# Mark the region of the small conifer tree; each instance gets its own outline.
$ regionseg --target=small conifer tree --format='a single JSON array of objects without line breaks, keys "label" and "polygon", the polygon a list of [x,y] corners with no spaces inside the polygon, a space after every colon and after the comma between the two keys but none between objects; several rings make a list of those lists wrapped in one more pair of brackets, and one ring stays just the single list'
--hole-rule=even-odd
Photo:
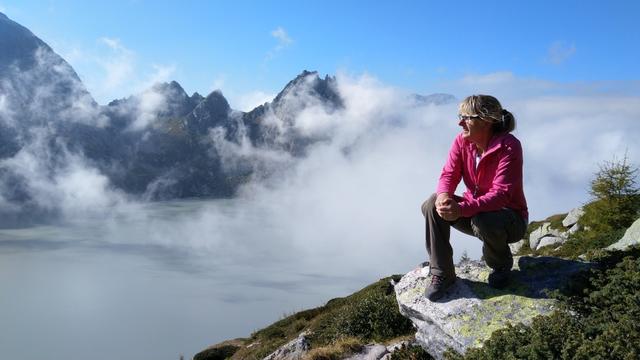
[{"label": "small conifer tree", "polygon": [[614,231],[619,231],[628,227],[638,218],[640,207],[640,192],[637,186],[637,179],[638,169],[630,164],[626,154],[623,159],[603,162],[591,183],[590,192],[594,200],[585,206],[585,213],[581,220],[582,224],[592,231],[601,235]]}]

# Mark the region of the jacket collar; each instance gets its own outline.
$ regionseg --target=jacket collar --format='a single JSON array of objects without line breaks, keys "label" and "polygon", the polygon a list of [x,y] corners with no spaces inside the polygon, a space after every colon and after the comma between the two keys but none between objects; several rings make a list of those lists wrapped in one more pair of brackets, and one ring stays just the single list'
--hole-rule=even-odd
[{"label": "jacket collar", "polygon": [[[489,141],[487,148],[483,156],[484,157],[491,153],[496,151],[502,147],[503,139],[509,134],[496,134],[492,136],[492,137]],[[468,145],[473,151],[477,151],[475,144],[469,141]]]}]

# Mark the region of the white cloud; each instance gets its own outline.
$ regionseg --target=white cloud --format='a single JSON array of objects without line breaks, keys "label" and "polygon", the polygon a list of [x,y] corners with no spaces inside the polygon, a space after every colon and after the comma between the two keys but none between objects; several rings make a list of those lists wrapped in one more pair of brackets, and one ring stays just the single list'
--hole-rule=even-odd
[{"label": "white cloud", "polygon": [[269,60],[275,57],[277,53],[281,51],[292,44],[293,40],[287,33],[284,28],[279,26],[275,29],[271,31],[270,35],[278,41],[277,45],[268,52],[266,56],[266,60]]},{"label": "white cloud", "polygon": [[9,104],[9,100],[8,96],[4,94],[0,94],[0,120],[4,120],[9,123],[12,117],[12,112],[10,111]]},{"label": "white cloud", "polygon": [[107,46],[108,46],[111,51],[110,56],[97,60],[99,65],[102,67],[105,73],[103,86],[105,87],[107,91],[116,89],[122,86],[127,82],[131,81],[134,73],[135,63],[135,56],[133,52],[122,45],[119,39],[115,39],[104,37],[99,41]]},{"label": "white cloud", "polygon": [[546,58],[545,57],[546,62],[550,63],[554,65],[559,65],[563,63],[575,54],[576,48],[574,44],[566,44],[560,41],[554,41],[550,46],[548,50]]},{"label": "white cloud", "polygon": [[31,197],[31,201],[36,203],[38,208],[53,211],[60,210],[62,214],[71,218],[103,212],[116,204],[122,204],[126,202],[124,194],[110,188],[109,180],[96,169],[89,166],[81,155],[69,153],[56,136],[55,132],[46,127],[30,129],[31,142],[27,144],[14,156],[0,161],[0,168],[24,180],[21,186],[26,190]]},{"label": "white cloud", "polygon": [[233,98],[233,102],[232,107],[239,110],[247,112],[252,110],[256,107],[265,103],[273,100],[276,95],[275,93],[270,93],[259,90],[249,92]]},{"label": "white cloud", "polygon": [[[114,224],[107,241],[122,242],[130,241],[181,249],[190,249],[197,253],[224,253],[228,259],[271,261],[303,267],[310,272],[335,275],[347,272],[352,276],[364,279],[406,271],[427,257],[424,248],[424,225],[419,205],[433,192],[451,142],[459,130],[455,118],[457,104],[416,106],[407,99],[408,92],[382,83],[371,75],[351,76],[342,73],[337,76],[337,87],[344,100],[344,109],[330,110],[311,98],[305,89],[286,95],[294,109],[309,101],[312,105],[302,110],[293,125],[294,130],[323,140],[309,147],[305,157],[291,157],[284,151],[256,149],[242,133],[239,143],[226,141],[224,132],[214,129],[210,135],[228,166],[248,166],[277,174],[265,181],[259,177],[243,188],[237,199],[202,203],[196,211],[178,216],[155,217],[135,212],[123,218],[136,220],[129,225],[109,216],[103,221]],[[506,108],[515,114],[518,124],[515,134],[523,143],[525,162],[525,189],[533,221],[568,210],[588,200],[588,183],[599,162],[628,151],[629,158],[637,164],[640,157],[640,145],[634,137],[639,133],[640,101],[637,95],[612,95],[593,90],[598,84],[560,84],[544,80],[522,78],[505,71],[504,73],[472,75],[443,84],[433,92],[454,90],[458,98],[479,91],[496,94]],[[49,162],[46,153],[34,149],[16,158],[14,166],[21,166],[23,174],[33,174],[30,186],[47,204],[68,203],[70,213],[94,205],[123,203],[101,176],[84,163],[72,157],[68,166],[51,181],[41,169]],[[480,258],[481,242],[453,231],[452,243],[457,258],[465,249],[474,258]],[[156,109],[163,101],[150,93],[147,108]],[[279,129],[284,132],[290,124],[281,123]],[[88,202],[75,205],[72,200],[83,199]],[[86,178],[88,186],[77,185]],[[270,121],[281,120],[274,113]],[[638,85],[620,84],[632,89]]]},{"label": "white cloud", "polygon": [[141,82],[138,86],[138,90],[142,91],[158,83],[170,81],[176,70],[176,66],[172,65],[165,66],[165,65],[152,64],[151,66],[153,70],[153,72],[147,76],[147,78]]},{"label": "white cloud", "polygon": [[[252,183],[244,189],[241,207],[265,207],[265,221],[278,230],[279,241],[297,258],[309,268],[344,268],[340,263],[347,257],[352,268],[382,274],[405,270],[424,258],[424,226],[419,207],[434,189],[449,146],[459,129],[455,117],[457,104],[415,107],[407,100],[407,92],[385,85],[367,74],[357,77],[338,74],[338,88],[344,99],[345,109],[332,112],[317,104],[303,110],[296,119],[295,128],[309,136],[327,135],[326,140],[310,148],[307,157],[288,161],[294,166],[275,181]],[[448,85],[460,89],[476,88],[497,89],[510,96],[498,97],[515,115],[519,124],[515,134],[523,144],[525,160],[525,190],[529,204],[531,220],[541,219],[555,213],[563,212],[588,201],[588,183],[598,164],[628,150],[630,159],[640,159],[640,146],[633,136],[639,132],[640,102],[637,96],[614,96],[590,91],[584,94],[577,84],[560,84],[542,80],[521,78],[508,72],[464,77]],[[481,242],[454,231],[452,241],[457,257],[466,249],[472,257],[480,258]],[[305,91],[299,91],[292,95],[294,101],[305,101]],[[237,152],[251,153],[250,143]],[[285,131],[286,124],[281,124],[280,131]],[[254,157],[256,161],[272,161]],[[233,149],[226,156],[233,158]]]},{"label": "white cloud", "polygon": [[293,41],[282,27],[278,27],[272,31],[271,32],[271,36],[277,39],[278,41],[278,47],[283,48],[290,45]]},{"label": "white cloud", "polygon": [[152,123],[157,117],[159,113],[167,108],[167,100],[164,94],[151,88],[136,96],[137,100],[136,117],[131,127],[131,130],[142,130]]},{"label": "white cloud", "polygon": [[99,103],[104,104],[116,99],[127,97],[136,93],[142,92],[156,83],[171,81],[178,67],[171,65],[154,63],[148,64],[140,64],[136,51],[130,48],[119,39],[105,36],[98,39],[96,48],[85,48],[74,46],[64,52],[66,60],[73,64],[82,77],[84,83]]},{"label": "white cloud", "polygon": [[218,75],[213,81],[210,87],[209,86],[209,91],[221,90],[224,87],[226,80],[224,75]]}]

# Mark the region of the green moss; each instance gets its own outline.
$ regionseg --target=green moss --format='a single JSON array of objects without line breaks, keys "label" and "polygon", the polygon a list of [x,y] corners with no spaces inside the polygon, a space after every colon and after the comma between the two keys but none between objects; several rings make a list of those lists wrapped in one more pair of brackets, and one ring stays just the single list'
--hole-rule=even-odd
[{"label": "green moss", "polygon": [[640,324],[637,320],[640,316],[640,249],[636,248],[625,252],[614,252],[600,259],[599,267],[591,272],[584,282],[578,281],[567,295],[558,295],[560,301],[557,310],[550,315],[534,317],[530,324],[507,325],[506,328],[495,331],[481,348],[470,349],[464,356],[453,353],[447,354],[450,359],[614,359],[636,359],[640,357]]},{"label": "green moss", "polygon": [[533,318],[541,314],[548,314],[555,300],[548,299],[534,299],[524,296],[508,294],[492,297],[474,306],[474,308],[471,312],[473,316],[467,314],[454,317],[450,320],[460,325],[459,329],[461,335],[469,340],[473,339],[473,346],[479,346],[490,337],[493,332],[510,324],[525,323],[530,323]]}]

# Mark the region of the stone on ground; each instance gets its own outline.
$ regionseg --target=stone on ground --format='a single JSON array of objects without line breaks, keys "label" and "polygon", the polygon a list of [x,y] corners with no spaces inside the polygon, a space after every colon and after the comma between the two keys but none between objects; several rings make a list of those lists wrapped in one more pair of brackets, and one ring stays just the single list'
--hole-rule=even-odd
[{"label": "stone on ground", "polygon": [[560,288],[569,280],[571,275],[591,266],[587,263],[550,257],[522,257],[514,259],[517,264],[512,272],[512,278],[507,288],[502,290],[497,290],[488,286],[487,281],[490,269],[480,262],[468,261],[456,267],[458,279],[441,300],[432,303],[422,295],[430,282],[428,267],[419,267],[408,273],[394,286],[401,313],[412,321],[417,328],[416,339],[419,344],[436,359],[442,359],[445,351],[450,348],[462,354],[470,347],[479,347],[496,330],[503,328],[508,324],[529,323],[535,316],[550,314],[554,308],[555,300],[547,298],[546,291]]},{"label": "stone on ground", "polygon": [[640,244],[640,217],[628,228],[623,236],[620,240],[606,248],[608,250],[626,250],[632,246]]}]

